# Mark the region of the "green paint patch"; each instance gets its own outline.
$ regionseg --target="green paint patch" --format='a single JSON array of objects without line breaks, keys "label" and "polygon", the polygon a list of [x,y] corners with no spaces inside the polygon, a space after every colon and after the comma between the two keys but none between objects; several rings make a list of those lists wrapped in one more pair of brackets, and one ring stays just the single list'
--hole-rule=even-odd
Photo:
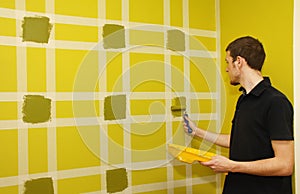
[{"label": "green paint patch", "polygon": [[108,170],[106,172],[106,179],[107,189],[107,193],[111,193],[120,192],[127,188],[128,186],[128,182],[127,173],[125,168],[118,168],[120,169]]},{"label": "green paint patch", "polygon": [[51,116],[51,99],[45,98],[44,96],[36,95],[25,95],[24,97],[24,101],[22,109],[23,117],[23,121],[27,123],[40,123],[49,121]]},{"label": "green paint patch", "polygon": [[167,33],[167,49],[175,51],[185,51],[185,35],[182,31],[178,30],[168,30]]},{"label": "green paint patch", "polygon": [[45,178],[33,179],[25,182],[24,186],[25,188],[24,194],[54,194],[54,191],[52,178],[47,177]]},{"label": "green paint patch", "polygon": [[113,24],[105,24],[103,27],[103,46],[105,49],[114,48],[125,48],[125,33],[124,26]]},{"label": "green paint patch", "polygon": [[114,96],[109,96],[105,98],[104,103],[104,120],[112,120],[125,119],[126,117],[126,95],[116,95]]},{"label": "green paint patch", "polygon": [[183,113],[186,109],[186,98],[184,97],[174,97],[176,98],[172,99],[172,104],[171,108],[172,114],[174,117],[180,117],[184,114]]},{"label": "green paint patch", "polygon": [[49,23],[50,19],[46,17],[24,17],[22,28],[23,28],[23,41],[30,41],[40,43],[48,43],[49,38],[52,27],[53,26]]}]

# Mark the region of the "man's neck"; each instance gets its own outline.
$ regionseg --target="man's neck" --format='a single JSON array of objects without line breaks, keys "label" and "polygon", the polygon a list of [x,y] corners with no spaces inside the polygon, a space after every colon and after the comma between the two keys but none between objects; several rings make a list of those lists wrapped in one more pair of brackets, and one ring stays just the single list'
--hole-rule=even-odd
[{"label": "man's neck", "polygon": [[241,86],[245,89],[247,94],[259,83],[264,79],[260,71],[251,69],[250,71],[247,71],[243,77],[243,78],[240,82]]}]

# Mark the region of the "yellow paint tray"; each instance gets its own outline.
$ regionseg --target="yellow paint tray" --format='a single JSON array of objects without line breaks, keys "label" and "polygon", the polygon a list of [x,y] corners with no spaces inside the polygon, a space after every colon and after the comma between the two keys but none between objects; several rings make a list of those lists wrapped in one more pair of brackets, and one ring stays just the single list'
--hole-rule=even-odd
[{"label": "yellow paint tray", "polygon": [[168,144],[168,152],[173,156],[179,160],[183,162],[190,163],[190,164],[194,162],[195,161],[201,161],[203,162],[211,160],[212,157],[216,155],[216,154],[209,152],[192,148],[174,144]]}]

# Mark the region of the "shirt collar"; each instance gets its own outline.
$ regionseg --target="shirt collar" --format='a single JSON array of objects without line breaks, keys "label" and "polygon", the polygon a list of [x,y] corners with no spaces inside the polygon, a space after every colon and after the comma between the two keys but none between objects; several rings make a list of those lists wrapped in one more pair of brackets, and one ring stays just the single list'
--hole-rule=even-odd
[{"label": "shirt collar", "polygon": [[[264,77],[264,79],[260,82],[251,90],[249,94],[255,95],[256,96],[260,96],[267,87],[271,86],[271,83],[269,77]],[[242,91],[245,96],[246,94],[246,90],[242,87],[240,87],[239,91]]]}]

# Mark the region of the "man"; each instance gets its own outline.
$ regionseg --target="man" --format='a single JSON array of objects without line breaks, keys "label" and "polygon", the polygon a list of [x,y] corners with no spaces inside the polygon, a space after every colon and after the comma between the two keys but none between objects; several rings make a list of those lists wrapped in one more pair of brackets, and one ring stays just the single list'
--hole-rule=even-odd
[{"label": "man", "polygon": [[[214,157],[208,162],[201,162],[202,165],[209,167],[216,172],[224,172],[228,173],[225,180],[223,194],[292,194],[292,189],[291,176],[293,172],[294,160],[293,119],[293,107],[284,94],[272,87],[269,78],[263,77],[261,71],[265,57],[265,52],[263,46],[257,39],[248,36],[239,38],[230,43],[226,49],[226,61],[227,65],[226,70],[229,76],[231,85],[241,85],[240,90],[242,93],[237,102],[235,113],[232,122],[231,135],[212,133],[199,128],[186,116],[189,126],[193,130],[192,134],[221,146],[230,148],[229,159],[225,157],[218,155]],[[184,128],[187,133],[188,128],[186,122]]]}]

